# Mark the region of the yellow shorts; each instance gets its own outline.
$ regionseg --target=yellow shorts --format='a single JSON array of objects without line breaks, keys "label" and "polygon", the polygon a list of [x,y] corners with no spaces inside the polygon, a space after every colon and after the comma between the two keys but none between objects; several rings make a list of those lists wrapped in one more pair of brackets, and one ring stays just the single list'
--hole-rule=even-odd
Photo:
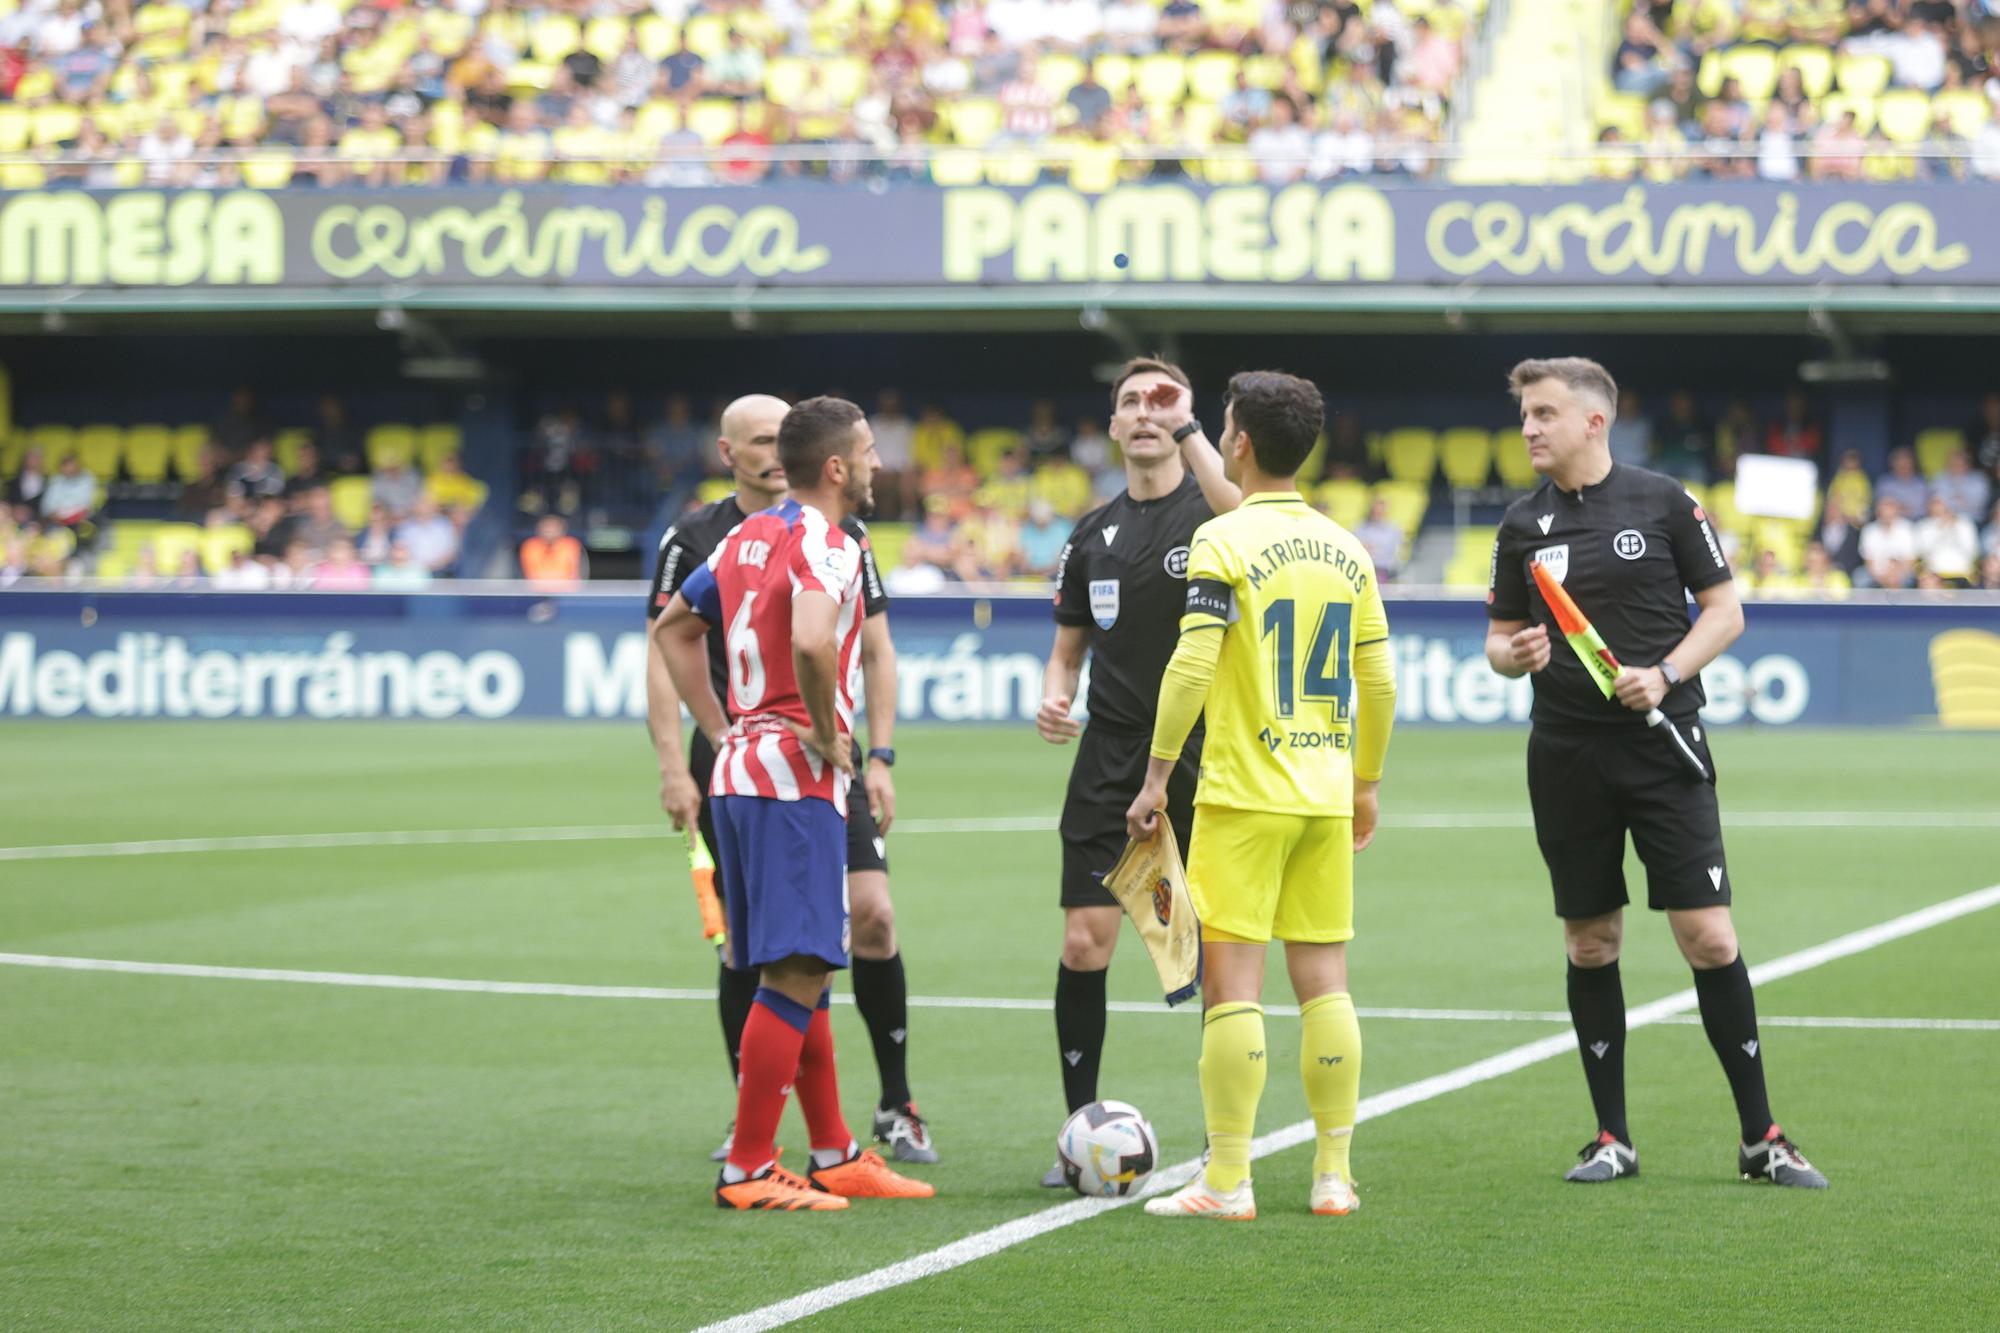
[{"label": "yellow shorts", "polygon": [[1206,933],[1215,930],[1246,941],[1339,942],[1353,938],[1352,821],[1350,817],[1305,816],[1241,810],[1217,805],[1196,805],[1187,864],[1189,893]]}]

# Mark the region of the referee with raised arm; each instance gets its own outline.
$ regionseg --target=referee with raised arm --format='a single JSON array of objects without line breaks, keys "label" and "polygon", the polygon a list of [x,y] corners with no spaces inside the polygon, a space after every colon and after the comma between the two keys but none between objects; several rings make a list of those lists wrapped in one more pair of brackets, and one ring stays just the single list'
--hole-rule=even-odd
[{"label": "referee with raised arm", "polygon": [[[888,601],[864,525],[851,515],[840,526],[862,549],[864,624],[859,652],[871,747],[864,761],[856,745],[856,781],[850,786],[848,806],[848,881],[852,919],[852,980],[855,1002],[869,1033],[882,1088],[872,1123],[875,1137],[898,1162],[930,1163],[939,1160],[929,1130],[912,1101],[907,1074],[907,981],[895,931],[884,836],[894,818],[895,794],[890,772],[894,763],[895,659],[886,614]],[[686,577],[746,518],[784,500],[789,486],[777,453],[778,430],[790,407],[781,398],[753,393],[729,404],[721,417],[718,449],[735,482],[737,491],[681,517],[662,539],[648,596],[647,677],[648,723],[660,767],[663,807],[669,808],[691,788],[700,798],[699,833],[713,855],[718,846],[707,796],[716,751],[697,727],[685,758],[680,750],[679,701],[651,629]],[[741,1039],[760,980],[755,970],[737,970],[725,958],[718,970],[718,1010],[733,1077],[737,1072]],[[721,625],[708,635],[712,685],[725,704],[731,698]],[[717,868],[717,889],[725,898],[733,890]],[[732,1141],[726,1137],[711,1159],[725,1160]]]},{"label": "referee with raised arm", "polygon": [[[1109,434],[1123,456],[1128,489],[1078,522],[1058,561],[1054,613],[1057,628],[1035,725],[1043,739],[1060,746],[1081,735],[1060,820],[1063,854],[1060,893],[1065,922],[1055,996],[1056,1031],[1066,1103],[1071,1113],[1097,1099],[1097,1080],[1107,1022],[1106,979],[1122,916],[1116,897],[1100,882],[1125,849],[1125,808],[1144,783],[1162,676],[1177,644],[1186,597],[1186,572],[1194,531],[1217,513],[1233,510],[1242,497],[1193,415],[1191,383],[1180,367],[1156,358],[1135,358],[1122,365],[1113,381]],[[1182,848],[1188,847],[1203,733],[1197,725],[1168,784],[1167,815]],[[1072,718],[1086,656],[1090,659],[1087,729]],[[1058,1189],[1065,1184],[1059,1163],[1040,1182]]]},{"label": "referee with raised arm", "polygon": [[[1526,768],[1535,829],[1567,940],[1567,996],[1599,1129],[1565,1179],[1594,1184],[1638,1175],[1638,1161],[1627,1122],[1624,1079],[1626,1012],[1618,966],[1627,893],[1623,869],[1627,832],[1647,873],[1648,906],[1666,913],[1676,942],[1693,971],[1702,1023],[1730,1084],[1740,1121],[1738,1172],[1783,1186],[1825,1189],[1827,1180],[1782,1133],[1769,1108],[1752,987],[1729,912],[1732,890],[1721,836],[1712,758],[1698,710],[1705,701],[1698,673],[1739,636],[1745,622],[1730,570],[1705,512],[1676,480],[1612,460],[1606,440],[1619,396],[1611,375],[1592,360],[1570,357],[1522,361],[1509,375],[1530,460],[1544,484],[1506,510],[1493,552],[1486,654],[1494,670],[1510,678],[1532,673],[1534,698]],[[1553,613],[1532,585],[1536,564],[1556,578],[1625,666],[1609,699],[1567,644],[1552,645]],[[1690,625],[1685,601],[1690,592],[1699,610]],[[1645,721],[1654,708],[1666,714],[1659,727]]]}]

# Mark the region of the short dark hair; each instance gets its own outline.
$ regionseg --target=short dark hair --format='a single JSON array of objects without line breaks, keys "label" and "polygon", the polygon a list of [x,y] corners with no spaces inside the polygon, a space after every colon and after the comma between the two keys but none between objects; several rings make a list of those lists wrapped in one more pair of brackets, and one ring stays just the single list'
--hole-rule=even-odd
[{"label": "short dark hair", "polygon": [[1133,357],[1118,368],[1114,376],[1111,387],[1112,406],[1115,412],[1123,384],[1136,375],[1151,373],[1162,374],[1192,393],[1191,382],[1185,371],[1176,365],[1154,356]]},{"label": "short dark hair", "polygon": [[1258,471],[1277,479],[1294,476],[1315,447],[1324,423],[1324,405],[1321,393],[1311,381],[1278,371],[1244,371],[1231,378],[1226,401],[1235,430],[1249,433]]},{"label": "short dark hair", "polygon": [[842,398],[821,396],[806,399],[793,405],[781,420],[777,442],[779,458],[791,486],[808,488],[817,485],[827,459],[845,452],[851,441],[854,427],[865,418],[859,405]]}]

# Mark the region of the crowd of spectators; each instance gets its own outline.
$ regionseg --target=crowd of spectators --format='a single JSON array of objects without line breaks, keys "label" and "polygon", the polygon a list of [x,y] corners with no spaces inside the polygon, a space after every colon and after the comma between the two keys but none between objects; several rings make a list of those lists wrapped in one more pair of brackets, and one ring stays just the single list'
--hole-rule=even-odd
[{"label": "crowd of spectators", "polygon": [[[1459,0],[1436,0],[1412,18],[1394,3],[1353,0],[889,0],[401,0],[151,3],[146,0],[25,0],[0,19],[0,147],[0,183],[15,189],[67,182],[89,186],[382,185],[488,181],[691,186],[777,174],[928,179],[931,147],[1023,146],[1077,159],[1076,183],[1101,189],[1123,176],[1127,149],[1163,149],[1162,173],[1183,171],[1174,149],[1248,144],[1256,173],[1271,181],[1369,171],[1426,171],[1475,18]],[[817,162],[768,162],[757,149],[802,145]]]},{"label": "crowd of spectators", "polygon": [[1601,108],[1596,174],[1613,179],[1878,180],[2000,178],[2000,10],[1983,0],[1639,0],[1627,13],[1609,73],[1614,94]]}]

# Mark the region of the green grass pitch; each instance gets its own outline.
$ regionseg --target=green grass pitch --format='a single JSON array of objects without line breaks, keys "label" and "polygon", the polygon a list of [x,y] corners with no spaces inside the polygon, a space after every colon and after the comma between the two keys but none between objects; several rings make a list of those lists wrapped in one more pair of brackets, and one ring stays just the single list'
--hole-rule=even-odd
[{"label": "green grass pitch", "polygon": [[[734,1105],[711,1003],[378,989],[0,965],[0,1328],[689,1328],[902,1260],[1061,1201],[1036,1188],[1063,1113],[1048,1012],[924,1007],[911,1014],[912,1081],[943,1153],[933,1202],[863,1202],[843,1216],[734,1215],[713,1208],[708,1158]],[[1782,1192],[1733,1179],[1735,1117],[1699,1027],[1667,1024],[1634,1033],[1628,1059],[1641,1178],[1593,1192],[1558,1180],[1592,1125],[1571,1054],[1370,1121],[1355,1140],[1364,1211],[1345,1220],[1305,1212],[1307,1148],[1258,1162],[1260,1220],[1246,1227],[1167,1225],[1127,1207],[817,1316],[824,1328],[1318,1327],[1429,1328],[1992,1328],[2000,1302],[1993,1107],[2000,1098],[2000,1030],[1764,1029],[1775,1108],[1834,1185],[1824,1196]],[[15,954],[432,977],[694,988],[713,984],[681,861],[658,818],[649,756],[638,728],[589,725],[55,725],[0,726],[0,846],[328,832],[659,824],[659,838],[0,860],[0,949]],[[1966,812],[1960,827],[1742,823],[1728,833],[1740,928],[1753,965],[2000,881],[1993,737],[1915,732],[1735,732],[1716,737],[1725,812]],[[1413,815],[1524,816],[1522,735],[1404,730],[1393,747],[1381,838],[1361,859],[1353,988],[1360,1006],[1551,1010],[1563,1005],[1562,963],[1541,866],[1526,827],[1399,827]],[[889,837],[899,921],[914,995],[1047,998],[1059,939],[1054,833],[940,831],[952,819],[1054,815],[1068,758],[1022,731],[906,727],[899,736],[902,831]],[[2000,1019],[2000,908],[1765,986],[1769,1015]],[[1173,1163],[1200,1150],[1196,1023],[1188,1014],[1114,1013],[1102,1088],[1147,1110]],[[1545,1022],[1365,1020],[1365,1097],[1563,1030]],[[1625,985],[1634,1005],[1689,984],[1661,920],[1639,912],[1628,927]],[[1275,1016],[1264,1130],[1302,1119],[1293,1019]],[[849,1117],[864,1126],[875,1074],[857,1015],[835,1012]],[[1112,972],[1115,999],[1157,1000],[1151,969],[1128,932]],[[803,1129],[790,1111],[781,1137],[802,1154]],[[1274,967],[1266,998],[1289,1001]]]}]

